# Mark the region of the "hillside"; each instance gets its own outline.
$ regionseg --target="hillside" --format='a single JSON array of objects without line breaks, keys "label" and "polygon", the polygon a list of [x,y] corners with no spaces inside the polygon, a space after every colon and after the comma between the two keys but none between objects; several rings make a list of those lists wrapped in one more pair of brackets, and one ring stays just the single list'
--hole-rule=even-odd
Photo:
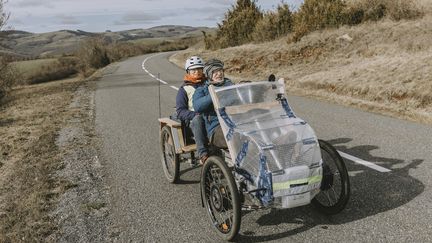
[{"label": "hillside", "polygon": [[338,29],[330,29],[314,32],[304,37],[298,42],[294,43],[289,41],[289,36],[272,42],[261,44],[251,44],[215,51],[208,51],[198,47],[184,51],[172,57],[172,61],[180,65],[188,56],[196,54],[202,55],[206,59],[214,57],[222,59],[226,64],[227,76],[232,78],[236,81],[248,79],[253,80],[263,80],[271,73],[285,79],[288,93],[295,95],[311,96],[346,105],[352,106],[379,113],[416,121],[432,124],[432,41],[432,15],[426,0],[418,0],[419,4],[424,4],[425,16],[420,19],[412,20],[394,21],[387,19],[376,22],[369,22],[356,26],[345,26]]},{"label": "hillside", "polygon": [[24,57],[31,57],[67,54],[73,52],[78,48],[81,41],[89,37],[101,36],[106,40],[110,42],[135,41],[146,40],[158,40],[162,39],[167,40],[178,38],[201,36],[203,31],[212,31],[212,28],[202,27],[194,27],[184,26],[169,25],[165,26],[160,26],[147,29],[137,29],[114,32],[108,31],[100,33],[95,33],[78,30],[74,31],[70,30],[63,30],[45,33],[32,33],[21,31],[8,31],[0,32],[0,53],[4,53]]}]

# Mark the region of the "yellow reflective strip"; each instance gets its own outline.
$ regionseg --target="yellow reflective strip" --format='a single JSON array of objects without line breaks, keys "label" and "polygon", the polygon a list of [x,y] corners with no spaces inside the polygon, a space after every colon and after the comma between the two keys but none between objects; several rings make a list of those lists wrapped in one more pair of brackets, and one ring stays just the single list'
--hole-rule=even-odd
[{"label": "yellow reflective strip", "polygon": [[291,185],[308,183],[309,184],[313,184],[321,181],[323,176],[319,175],[318,176],[314,176],[307,178],[294,180],[276,183],[273,183],[273,190],[275,191],[280,190],[289,189]]},{"label": "yellow reflective strip", "polygon": [[319,176],[314,176],[309,178],[309,184],[312,184],[317,183],[322,181],[322,175],[317,175]]}]

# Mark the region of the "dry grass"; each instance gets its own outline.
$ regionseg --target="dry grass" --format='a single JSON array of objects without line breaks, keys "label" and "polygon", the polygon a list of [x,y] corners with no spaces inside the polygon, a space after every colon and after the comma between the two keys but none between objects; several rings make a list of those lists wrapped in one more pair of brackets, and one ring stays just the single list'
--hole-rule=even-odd
[{"label": "dry grass", "polygon": [[21,73],[23,75],[23,79],[28,77],[33,76],[40,70],[42,66],[46,66],[56,62],[57,59],[53,58],[50,58],[46,59],[37,59],[33,60],[21,61],[13,62],[12,65],[16,67],[17,71]]},{"label": "dry grass", "polygon": [[[422,19],[397,21],[387,19],[377,22],[369,22],[356,26],[328,30],[316,31],[306,36],[296,43],[290,43],[283,39],[272,42],[256,45],[251,44],[215,51],[196,50],[191,49],[173,57],[174,61],[181,64],[186,57],[192,54],[199,54],[206,58],[215,57],[220,58],[226,62],[228,75],[238,81],[242,79],[263,80],[271,73],[275,73],[277,77],[283,77],[286,81],[288,92],[294,94],[313,96],[368,110],[432,124],[432,41],[432,18],[431,14],[426,14]],[[426,3],[424,0],[417,3]]]},{"label": "dry grass", "polygon": [[20,74],[17,80],[16,84],[33,84],[47,82],[67,78],[74,74],[78,72],[77,68],[79,61],[76,57],[61,57],[60,58],[38,59],[34,60],[13,62],[12,64],[16,69],[17,73]]},{"label": "dry grass", "polygon": [[54,142],[58,131],[68,118],[73,116],[74,112],[67,109],[71,101],[74,90],[83,82],[76,79],[71,79],[58,82],[48,83],[30,86],[17,87],[12,91],[8,101],[1,107],[0,130],[0,186],[0,242],[41,242],[57,228],[51,221],[49,211],[59,195],[69,187],[68,183],[53,176],[53,172],[62,167],[60,155]]}]

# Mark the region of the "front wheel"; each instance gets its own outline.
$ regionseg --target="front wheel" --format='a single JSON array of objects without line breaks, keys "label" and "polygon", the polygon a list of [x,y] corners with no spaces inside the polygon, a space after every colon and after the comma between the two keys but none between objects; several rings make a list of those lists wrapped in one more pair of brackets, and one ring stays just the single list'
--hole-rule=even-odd
[{"label": "front wheel", "polygon": [[172,134],[170,129],[168,126],[164,126],[161,131],[161,149],[162,157],[161,159],[164,172],[166,177],[170,183],[176,183],[179,178],[180,156],[176,153]]},{"label": "front wheel", "polygon": [[350,193],[350,183],[347,169],[342,158],[333,146],[327,142],[319,139],[319,143],[321,150],[321,154],[323,161],[323,176],[319,193],[313,198],[312,203],[322,213],[330,215],[338,213],[344,209],[349,199]]},{"label": "front wheel", "polygon": [[201,190],[204,206],[206,208],[212,224],[220,236],[225,240],[232,240],[239,232],[241,221],[241,209],[239,193],[233,176],[231,171],[220,157],[216,156],[211,156],[206,161],[202,169],[201,182]]}]

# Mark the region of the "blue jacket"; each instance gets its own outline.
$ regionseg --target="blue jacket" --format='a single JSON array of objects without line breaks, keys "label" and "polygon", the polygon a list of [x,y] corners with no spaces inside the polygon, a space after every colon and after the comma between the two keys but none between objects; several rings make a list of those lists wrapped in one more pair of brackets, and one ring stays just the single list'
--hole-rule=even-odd
[{"label": "blue jacket", "polygon": [[[210,82],[206,81],[205,85],[201,86],[202,87],[197,88],[193,96],[193,106],[195,111],[203,115],[205,120],[207,133],[209,138],[211,137],[213,133],[215,128],[219,125],[219,123],[216,112],[215,112],[211,98],[208,88]],[[217,86],[228,86],[233,84],[231,80],[225,78],[223,83]]]},{"label": "blue jacket", "polygon": [[[193,119],[197,113],[193,110],[193,106],[191,106],[191,104],[190,99],[192,99],[193,94],[196,90],[198,88],[203,86],[205,84],[202,82],[198,83],[198,84],[185,81],[185,82],[179,89],[176,98],[176,107],[177,117],[181,120],[185,121],[189,121]],[[188,94],[189,91],[189,96]]]}]

